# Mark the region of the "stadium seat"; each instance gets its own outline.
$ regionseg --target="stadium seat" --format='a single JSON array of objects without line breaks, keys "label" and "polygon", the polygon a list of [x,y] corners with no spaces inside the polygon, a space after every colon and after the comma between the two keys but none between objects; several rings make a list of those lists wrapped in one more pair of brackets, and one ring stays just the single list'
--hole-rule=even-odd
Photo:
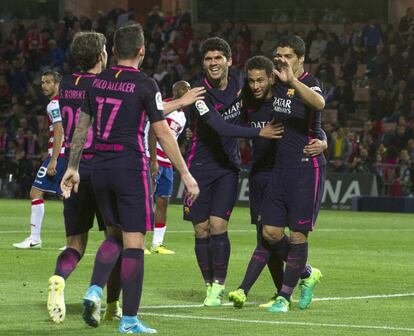
[{"label": "stadium seat", "polygon": [[338,110],[336,109],[325,109],[322,113],[322,123],[327,123],[336,124],[338,120]]},{"label": "stadium seat", "polygon": [[356,88],[355,92],[354,99],[356,102],[369,102],[370,100],[370,89],[368,88]]}]

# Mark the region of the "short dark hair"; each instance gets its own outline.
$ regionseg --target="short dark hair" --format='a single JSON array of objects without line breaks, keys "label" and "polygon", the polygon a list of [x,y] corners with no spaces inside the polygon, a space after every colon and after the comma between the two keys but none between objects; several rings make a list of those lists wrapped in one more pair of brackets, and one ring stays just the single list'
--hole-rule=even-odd
[{"label": "short dark hair", "polygon": [[297,56],[299,58],[305,55],[306,49],[306,45],[303,39],[300,37],[296,35],[289,35],[287,36],[283,36],[278,42],[276,46],[276,48],[281,47],[288,47],[292,48],[292,49]]},{"label": "short dark hair", "polygon": [[132,24],[120,28],[115,31],[114,38],[114,48],[118,58],[121,59],[129,59],[133,58],[137,56],[137,49],[143,47],[144,43],[144,35],[142,27],[140,24]]},{"label": "short dark hair", "polygon": [[75,35],[71,44],[71,50],[75,61],[82,71],[86,71],[94,67],[98,63],[99,57],[105,46],[106,42],[106,38],[103,34],[95,32],[79,32],[75,34]]},{"label": "short dark hair", "polygon": [[49,69],[46,70],[42,72],[42,77],[45,76],[52,76],[55,83],[60,83],[62,76],[56,71]]},{"label": "short dark hair", "polygon": [[207,39],[202,43],[201,48],[201,54],[204,59],[205,54],[210,51],[219,51],[223,52],[223,54],[228,60],[231,56],[231,49],[229,45],[224,39],[217,37],[212,37]]},{"label": "short dark hair", "polygon": [[273,62],[267,58],[261,55],[260,55],[249,58],[248,61],[247,59],[245,66],[246,72],[250,70],[256,69],[259,70],[265,70],[267,75],[271,77],[272,71],[273,73],[274,66]]}]

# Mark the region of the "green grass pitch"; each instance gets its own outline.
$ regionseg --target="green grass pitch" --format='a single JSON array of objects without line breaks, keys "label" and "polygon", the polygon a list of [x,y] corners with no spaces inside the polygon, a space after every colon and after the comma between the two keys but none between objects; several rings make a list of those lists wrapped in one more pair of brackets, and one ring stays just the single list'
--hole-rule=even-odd
[{"label": "green grass pitch", "polygon": [[[309,310],[300,311],[295,300],[290,312],[282,315],[269,313],[257,306],[274,293],[267,269],[252,289],[248,299],[249,304],[239,311],[228,305],[218,308],[200,307],[204,297],[203,282],[197,266],[193,250],[193,237],[191,224],[181,221],[181,207],[172,204],[169,211],[169,222],[165,242],[168,247],[176,251],[175,255],[151,255],[146,258],[144,290],[139,316],[149,325],[157,329],[160,335],[239,335],[410,335],[414,333],[414,215],[403,214],[362,213],[331,211],[321,211],[316,230],[310,236],[309,262],[322,270],[324,276],[321,283],[315,290],[316,298]],[[0,200],[0,335],[116,335],[117,323],[105,323],[96,329],[86,326],[81,319],[81,299],[89,283],[95,252],[102,239],[102,235],[94,229],[91,233],[87,252],[77,269],[66,283],[67,318],[63,324],[56,325],[49,321],[46,309],[47,281],[54,270],[58,249],[65,244],[63,227],[62,204],[57,201],[47,201],[42,238],[44,247],[40,250],[21,251],[13,248],[12,243],[22,240],[29,234],[30,201]],[[247,208],[236,208],[230,223],[230,237],[232,245],[230,264],[225,292],[236,289],[243,276],[255,244],[255,228],[249,224],[249,213]],[[294,299],[298,298],[296,289]]]}]

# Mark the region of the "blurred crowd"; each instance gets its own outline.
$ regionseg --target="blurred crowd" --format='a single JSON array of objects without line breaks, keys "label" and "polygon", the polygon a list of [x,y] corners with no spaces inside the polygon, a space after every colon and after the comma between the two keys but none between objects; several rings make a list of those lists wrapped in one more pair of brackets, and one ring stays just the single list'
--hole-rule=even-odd
[{"label": "blurred crowd", "polygon": [[[278,39],[284,34],[298,34],[307,42],[306,69],[312,72],[324,83],[327,113],[324,122],[329,144],[327,155],[329,162],[329,170],[333,172],[370,173],[376,174],[381,194],[397,196],[412,195],[414,188],[414,8],[409,8],[396,26],[377,22],[373,19],[350,22],[334,19],[341,14],[334,11],[325,13],[326,18],[319,25],[316,20],[305,29],[287,20],[282,12],[275,12],[271,29],[262,33],[257,27],[241,22],[226,21],[212,24],[210,29],[193,28],[189,12],[163,13],[157,5],[146,17],[144,25],[146,37],[146,56],[142,67],[145,72],[156,80],[164,97],[171,97],[172,83],[182,79],[192,83],[201,73],[200,42],[207,37],[219,36],[228,41],[232,48],[233,66],[243,70],[245,60],[254,55],[261,54],[271,57]],[[67,11],[61,21],[55,21],[43,17],[33,23],[25,24],[16,19],[8,23],[12,30],[6,35],[5,23],[0,23],[0,179],[19,181],[16,197],[26,197],[40,161],[46,154],[47,126],[45,108],[47,100],[40,92],[40,75],[43,69],[52,68],[65,75],[75,70],[69,47],[74,34],[83,30],[94,30],[104,34],[108,41],[109,65],[115,61],[111,51],[115,28],[135,20],[134,13],[115,7],[107,13],[100,11],[92,18],[75,16]],[[250,158],[249,141],[241,141],[242,164],[247,168]],[[340,33],[336,32],[328,22],[344,22]]]}]

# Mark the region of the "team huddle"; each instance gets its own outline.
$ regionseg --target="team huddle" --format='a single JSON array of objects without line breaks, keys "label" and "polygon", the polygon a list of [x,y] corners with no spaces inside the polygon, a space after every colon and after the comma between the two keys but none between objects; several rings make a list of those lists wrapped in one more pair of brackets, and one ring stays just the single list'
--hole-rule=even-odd
[{"label": "team huddle", "polygon": [[[256,226],[257,243],[240,286],[227,296],[236,308],[242,308],[253,285],[267,264],[275,286],[275,295],[262,306],[271,312],[289,312],[292,292],[298,283],[300,288],[299,308],[304,310],[310,306],[314,289],[322,275],[318,269],[307,264],[308,248],[307,237],[315,225],[324,188],[326,136],[321,126],[321,111],[325,105],[320,82],[303,69],[305,43],[297,35],[281,38],[274,50],[274,61],[259,55],[247,60],[244,73],[232,68],[231,49],[225,40],[215,37],[205,40],[201,46],[204,74],[192,88],[183,80],[173,85],[173,99],[163,101],[156,82],[139,69],[145,55],[143,30],[139,25],[128,25],[115,31],[113,51],[118,65],[107,68],[106,39],[101,33],[82,32],[75,35],[71,46],[72,54],[81,71],[61,78],[57,72],[47,71],[42,75],[42,90],[50,100],[47,110],[50,127],[49,157],[40,168],[32,188],[31,236],[14,246],[18,248],[41,248],[40,231],[44,213],[43,193],[50,192],[63,196],[66,246],[57,259],[55,272],[49,279],[47,308],[51,319],[57,323],[64,321],[66,315],[64,297],[65,282],[82,258],[95,217],[105,237],[97,251],[89,288],[83,298],[83,319],[90,326],[97,327],[101,321],[101,302],[103,287],[107,286],[107,302],[103,320],[120,319],[119,333],[157,333],[137,318],[143,286],[145,234],[155,229],[150,253],[175,253],[163,246],[168,200],[172,193],[173,165],[185,187],[183,219],[192,223],[195,235],[195,254],[206,288],[204,306],[217,307],[222,306],[231,248],[228,233],[228,223],[236,201],[240,164],[239,137],[252,140],[252,165],[249,177],[251,223]],[[176,139],[188,124],[191,141],[185,161],[180,152]],[[122,310],[118,303],[122,291]],[[289,227],[289,237],[284,231]]]}]

